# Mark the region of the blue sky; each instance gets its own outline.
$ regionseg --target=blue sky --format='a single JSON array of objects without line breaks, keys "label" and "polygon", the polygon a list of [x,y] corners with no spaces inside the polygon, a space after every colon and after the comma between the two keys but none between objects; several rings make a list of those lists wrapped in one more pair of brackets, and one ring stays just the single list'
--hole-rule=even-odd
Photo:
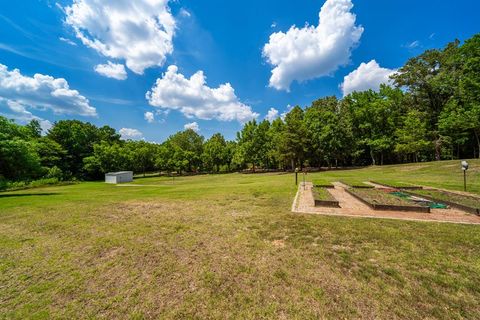
[{"label": "blue sky", "polygon": [[[4,2],[0,10],[0,89],[0,113],[21,123],[37,117],[46,128],[56,120],[75,118],[101,125],[109,125],[122,132],[127,137],[160,142],[188,124],[207,137],[219,131],[232,140],[244,121],[255,117],[262,121],[272,107],[271,117],[280,115],[291,105],[308,106],[312,100],[328,95],[343,96],[342,83],[346,92],[376,87],[409,58],[429,48],[438,48],[455,39],[465,40],[479,31],[480,2],[471,0],[449,1],[378,0],[278,1],[190,1],[138,0],[134,9],[129,1],[79,1],[26,0]],[[106,65],[104,75],[94,70],[99,65]],[[324,18],[319,27],[319,13],[322,8]],[[34,78],[35,73],[49,77]],[[277,75],[271,79],[273,69]],[[108,62],[116,67],[110,68]]]}]

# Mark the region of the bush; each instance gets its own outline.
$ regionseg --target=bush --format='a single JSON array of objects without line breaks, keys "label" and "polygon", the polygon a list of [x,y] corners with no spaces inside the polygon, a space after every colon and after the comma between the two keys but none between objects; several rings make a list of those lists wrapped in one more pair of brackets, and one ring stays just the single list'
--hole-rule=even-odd
[{"label": "bush", "polygon": [[35,180],[30,182],[22,181],[8,181],[3,179],[2,181],[0,178],[0,191],[12,191],[38,187],[50,185],[55,185],[59,183],[59,179],[57,178],[42,178],[44,179]]},{"label": "bush", "polygon": [[7,187],[8,180],[7,182],[7,180],[3,178],[4,177],[0,175],[0,191],[3,190],[5,190]]},{"label": "bush", "polygon": [[16,190],[25,188],[28,184],[28,182],[20,181],[14,182],[6,181],[5,188],[5,190]]},{"label": "bush", "polygon": [[59,168],[56,166],[51,167],[53,168],[48,169],[48,172],[45,177],[48,179],[55,178],[59,181],[62,180],[63,176],[63,171]]},{"label": "bush", "polygon": [[44,178],[42,179],[36,180],[31,182],[26,186],[31,187],[38,187],[48,185],[54,185],[58,183],[60,179],[56,178]]}]

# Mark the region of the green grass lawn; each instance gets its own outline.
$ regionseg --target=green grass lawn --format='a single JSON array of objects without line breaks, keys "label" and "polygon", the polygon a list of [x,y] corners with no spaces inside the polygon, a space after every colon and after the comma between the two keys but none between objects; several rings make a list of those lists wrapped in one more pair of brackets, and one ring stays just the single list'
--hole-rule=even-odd
[{"label": "green grass lawn", "polygon": [[396,180],[378,179],[380,180],[375,180],[372,182],[377,182],[377,183],[392,187],[398,188],[407,187],[418,187],[418,185],[406,182],[400,182]]},{"label": "green grass lawn", "polygon": [[[0,318],[11,319],[91,318],[124,319],[177,318],[222,319],[295,318],[299,319],[338,318],[438,318],[443,319],[480,318],[480,230],[478,226],[404,221],[333,217],[290,213],[290,207],[296,190],[293,174],[230,174],[175,178],[148,178],[136,180],[135,184],[148,186],[119,187],[98,182],[0,193]],[[308,174],[309,181],[337,181],[342,177],[356,177],[367,180],[382,178],[461,190],[463,182],[456,161],[435,164],[379,167],[354,170]],[[479,161],[471,161],[470,189],[480,194]]]}]

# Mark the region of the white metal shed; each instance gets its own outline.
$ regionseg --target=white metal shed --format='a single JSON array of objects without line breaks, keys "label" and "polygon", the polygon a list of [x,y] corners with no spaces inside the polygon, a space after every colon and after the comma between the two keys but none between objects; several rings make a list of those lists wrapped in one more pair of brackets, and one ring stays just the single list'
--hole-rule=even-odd
[{"label": "white metal shed", "polygon": [[113,172],[105,174],[105,182],[108,183],[115,184],[119,183],[132,182],[133,180],[133,171],[124,171],[120,172]]}]

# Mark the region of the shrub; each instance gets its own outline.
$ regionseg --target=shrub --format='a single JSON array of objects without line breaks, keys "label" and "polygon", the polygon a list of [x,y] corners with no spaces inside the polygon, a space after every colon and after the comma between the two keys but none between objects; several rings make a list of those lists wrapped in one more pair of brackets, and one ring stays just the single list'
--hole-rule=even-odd
[{"label": "shrub", "polygon": [[45,177],[48,179],[52,178],[56,178],[58,182],[59,181],[62,180],[63,176],[63,171],[59,168],[56,166],[54,166],[48,170],[48,172]]}]

